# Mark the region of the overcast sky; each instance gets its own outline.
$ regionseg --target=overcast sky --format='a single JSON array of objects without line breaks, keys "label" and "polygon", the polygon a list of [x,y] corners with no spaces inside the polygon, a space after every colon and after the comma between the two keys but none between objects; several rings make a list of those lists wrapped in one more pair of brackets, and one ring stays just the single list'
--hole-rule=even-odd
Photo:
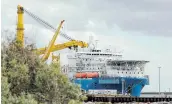
[{"label": "overcast sky", "polygon": [[[169,91],[170,87],[172,91],[172,81],[169,80],[172,79],[172,66],[171,68],[172,57],[172,0],[2,0],[2,30],[6,30],[10,28],[11,31],[15,32],[17,16],[16,13],[17,5],[20,4],[30,11],[56,27],[59,25],[60,21],[64,19],[65,21],[63,32],[76,39],[88,41],[89,35],[93,35],[99,42],[98,44],[100,48],[103,48],[109,46],[123,50],[124,59],[135,59],[146,60],[150,61],[145,68],[146,72],[150,77],[150,85],[145,87],[143,90],[146,91],[158,91],[158,66],[161,66],[161,91]],[[48,43],[52,37],[53,33],[45,28],[41,25],[36,22],[30,17],[26,13],[24,14],[25,30],[25,36],[30,42],[34,42],[39,47],[43,47],[48,44]],[[59,37],[56,43],[67,41],[63,37]]]}]

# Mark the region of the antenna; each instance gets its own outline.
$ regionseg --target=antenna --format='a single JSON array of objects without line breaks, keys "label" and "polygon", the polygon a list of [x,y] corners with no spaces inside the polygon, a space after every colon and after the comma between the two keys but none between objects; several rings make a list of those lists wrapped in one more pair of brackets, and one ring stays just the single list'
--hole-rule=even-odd
[{"label": "antenna", "polygon": [[97,49],[97,46],[98,40],[94,40],[96,41],[95,45],[95,49]]},{"label": "antenna", "polygon": [[93,36],[91,34],[89,37],[89,44],[92,44],[93,42]]},{"label": "antenna", "polygon": [[[89,46],[88,44],[90,50],[91,50],[96,47],[94,46],[93,41],[93,37],[92,33],[89,37],[89,44],[88,42]],[[95,47],[92,47],[93,46]]]}]

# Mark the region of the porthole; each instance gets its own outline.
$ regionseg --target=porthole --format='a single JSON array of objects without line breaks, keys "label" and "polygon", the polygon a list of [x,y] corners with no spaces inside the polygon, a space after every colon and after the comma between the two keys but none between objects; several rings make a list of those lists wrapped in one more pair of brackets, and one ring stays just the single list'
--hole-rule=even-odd
[{"label": "porthole", "polygon": [[127,72],[126,73],[127,75]]}]

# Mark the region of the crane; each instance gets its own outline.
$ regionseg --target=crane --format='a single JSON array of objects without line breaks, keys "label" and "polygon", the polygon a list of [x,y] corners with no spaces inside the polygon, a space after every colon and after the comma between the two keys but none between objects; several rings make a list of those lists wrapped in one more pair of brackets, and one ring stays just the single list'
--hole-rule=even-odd
[{"label": "crane", "polygon": [[[35,15],[24,8],[22,6],[18,5],[17,10],[18,8],[17,14],[18,12],[18,16],[17,33],[17,42],[18,40],[22,48],[23,46],[24,48],[24,31],[23,14],[24,12],[31,16],[34,19],[38,22],[43,25],[47,28],[51,30],[55,33],[53,37],[48,46],[48,47],[43,48],[35,49],[36,51],[39,55],[44,54],[42,58],[43,61],[47,60],[50,54],[50,52],[52,52],[60,50],[67,48],[74,47],[74,49],[77,49],[78,46],[82,47],[80,48],[84,48],[88,47],[88,44],[87,43],[82,41],[78,41],[61,32],[60,29],[64,21],[65,20],[61,21],[61,22],[57,30],[51,25],[38,17],[38,16]],[[56,39],[58,35],[59,34],[65,38],[69,40],[70,41],[62,44],[60,44],[54,45]]]},{"label": "crane", "polygon": [[23,6],[22,8],[19,4],[17,8],[18,9],[17,14],[18,14],[18,18],[17,29],[17,35],[16,39],[19,44],[20,47],[24,47],[24,30],[23,17],[23,12],[24,14]]},{"label": "crane", "polygon": [[44,54],[42,58],[43,61],[47,60],[49,56],[53,46],[57,37],[59,33],[61,28],[64,21],[65,20],[62,20],[58,28],[53,37],[48,46],[45,50]]},{"label": "crane", "polygon": [[[86,43],[82,41],[78,41],[74,40],[72,41],[66,42],[62,44],[59,44],[55,45],[50,49],[52,49],[51,52],[57,51],[60,50],[67,48],[71,49],[71,47],[74,47],[74,50],[77,50],[77,46],[81,46],[79,47],[83,48],[87,47],[87,43]],[[46,49],[48,48],[46,47],[44,48],[40,48],[35,50],[38,55],[44,54]]]}]

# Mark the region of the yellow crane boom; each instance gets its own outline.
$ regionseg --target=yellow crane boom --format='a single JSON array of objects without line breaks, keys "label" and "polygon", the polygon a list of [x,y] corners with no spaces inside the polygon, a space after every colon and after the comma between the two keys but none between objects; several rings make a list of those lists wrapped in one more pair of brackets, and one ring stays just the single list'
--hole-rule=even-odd
[{"label": "yellow crane boom", "polygon": [[42,59],[43,61],[47,60],[49,56],[53,46],[54,46],[55,41],[57,37],[59,34],[61,28],[64,21],[63,19],[60,24],[53,37],[45,51],[43,56]]},{"label": "yellow crane boom", "polygon": [[[74,47],[74,48],[78,46],[82,47],[80,48],[84,48],[88,47],[88,44],[82,41],[81,41],[71,40],[73,41],[66,42],[62,44],[59,44],[55,45],[51,48],[51,52],[57,51],[60,50],[67,48]],[[36,49],[37,54],[39,55],[44,54],[47,47],[43,48]]]}]

